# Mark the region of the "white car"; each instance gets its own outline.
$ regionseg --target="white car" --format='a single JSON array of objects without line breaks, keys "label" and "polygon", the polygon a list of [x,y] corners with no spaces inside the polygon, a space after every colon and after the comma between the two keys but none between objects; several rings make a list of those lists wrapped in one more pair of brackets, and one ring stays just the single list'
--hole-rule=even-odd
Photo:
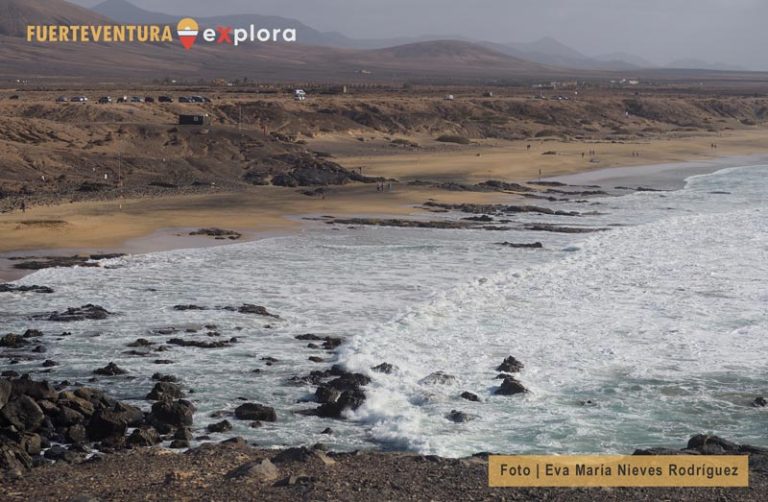
[{"label": "white car", "polygon": [[84,96],[78,96],[71,98],[71,102],[73,102],[84,103],[88,101],[88,98]]}]

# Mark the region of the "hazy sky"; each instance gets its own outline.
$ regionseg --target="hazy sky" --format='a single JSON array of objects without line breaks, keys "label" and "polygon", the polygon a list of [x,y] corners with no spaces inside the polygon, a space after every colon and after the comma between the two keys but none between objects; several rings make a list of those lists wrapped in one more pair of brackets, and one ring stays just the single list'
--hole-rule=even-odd
[{"label": "hazy sky", "polygon": [[[291,17],[323,31],[337,31],[355,38],[385,38],[426,35],[457,35],[497,42],[528,42],[548,35],[588,55],[593,56],[621,51],[638,55],[658,64],[666,64],[676,59],[691,58],[768,70],[768,31],[764,28],[768,19],[768,0],[409,0],[200,0],[131,0],[134,4],[150,10],[175,14],[198,15],[253,13]],[[92,6],[101,0],[73,0],[81,5]]]}]

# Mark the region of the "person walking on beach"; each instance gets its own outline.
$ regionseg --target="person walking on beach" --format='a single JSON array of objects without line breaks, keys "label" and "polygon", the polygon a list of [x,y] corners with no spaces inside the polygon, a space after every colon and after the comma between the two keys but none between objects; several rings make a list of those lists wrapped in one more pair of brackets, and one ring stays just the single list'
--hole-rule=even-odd
[{"label": "person walking on beach", "polygon": [[26,212],[26,204],[24,200],[22,200],[20,206],[20,208],[23,214]]}]

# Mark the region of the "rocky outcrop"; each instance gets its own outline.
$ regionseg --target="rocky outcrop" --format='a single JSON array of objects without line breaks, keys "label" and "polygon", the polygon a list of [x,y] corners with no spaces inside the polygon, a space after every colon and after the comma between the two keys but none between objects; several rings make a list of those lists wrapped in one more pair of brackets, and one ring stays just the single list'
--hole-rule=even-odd
[{"label": "rocky outcrop", "polygon": [[240,420],[263,421],[274,422],[278,419],[275,411],[273,408],[259,404],[253,403],[244,403],[235,409],[235,417]]},{"label": "rocky outcrop", "polygon": [[529,392],[527,388],[514,377],[509,376],[504,378],[500,386],[493,392],[497,395],[502,395],[507,396],[520,394],[524,394]]},{"label": "rocky outcrop", "polygon": [[189,233],[190,236],[207,236],[212,237],[218,240],[222,240],[226,239],[233,240],[237,240],[241,238],[242,234],[238,232],[232,230],[228,230],[219,228],[204,228]]},{"label": "rocky outcrop", "polygon": [[63,312],[54,312],[46,316],[48,321],[61,322],[73,322],[87,320],[103,320],[115,314],[113,314],[102,307],[93,304],[89,304],[84,306],[75,308],[69,308]]},{"label": "rocky outcrop", "polygon": [[496,369],[496,371],[508,373],[519,373],[524,368],[524,364],[512,356],[508,356]]},{"label": "rocky outcrop", "polygon": [[33,285],[31,286],[16,286],[12,284],[0,284],[0,293],[25,293],[29,292],[33,293],[50,294],[54,293],[53,289],[49,287]]}]

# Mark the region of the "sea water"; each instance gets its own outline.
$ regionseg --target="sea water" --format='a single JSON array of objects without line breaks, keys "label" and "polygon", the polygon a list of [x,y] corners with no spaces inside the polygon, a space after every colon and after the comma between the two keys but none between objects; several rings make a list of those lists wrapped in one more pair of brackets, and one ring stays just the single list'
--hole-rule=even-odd
[{"label": "sea water", "polygon": [[[334,449],[383,448],[461,457],[483,451],[511,453],[630,453],[638,447],[683,445],[693,433],[715,433],[736,441],[765,446],[766,410],[749,406],[754,397],[768,394],[766,355],[768,343],[768,166],[755,166],[689,178],[685,189],[556,203],[557,209],[580,211],[584,216],[511,215],[508,231],[416,229],[332,226],[319,223],[295,235],[215,248],[167,252],[114,259],[100,267],[37,271],[18,283],[52,286],[56,294],[5,294],[0,297],[0,333],[40,329],[48,351],[37,359],[22,358],[12,369],[56,382],[65,380],[104,387],[113,396],[147,408],[153,372],[178,375],[198,409],[194,425],[200,435],[216,411],[231,411],[246,400],[276,407],[279,421],[255,429],[233,419],[235,433],[263,447],[323,443]],[[313,386],[291,384],[290,379],[335,363],[372,376],[365,404],[343,421],[301,416],[296,411],[312,408]],[[225,340],[235,335],[240,342],[222,349],[175,348],[146,357],[128,356],[126,344],[143,337],[160,344],[173,337],[200,339],[212,323]],[[100,321],[56,323],[31,319],[34,315],[89,303],[98,304],[119,315]],[[509,354],[526,364],[518,378],[531,392],[516,396],[495,396],[497,367]],[[262,305],[281,317],[274,319],[219,310],[179,312],[172,307],[187,303],[214,308],[245,303]],[[294,336],[308,333],[343,337],[347,342],[333,354],[309,348]],[[518,230],[527,221],[607,230],[588,234],[569,234]],[[92,371],[112,361],[128,371],[128,376],[93,378]],[[437,370],[456,377],[447,386],[424,383],[423,378]],[[497,245],[505,241],[519,243],[543,242],[544,250],[514,249]],[[454,409],[468,414],[472,420],[457,425],[445,417]],[[370,370],[384,361],[396,367],[388,376]],[[48,374],[40,374],[42,358],[59,362]],[[482,402],[468,402],[459,397],[464,390],[477,394]],[[448,213],[431,217],[457,219],[468,215]],[[308,361],[310,355],[328,359],[323,365]],[[180,331],[172,335],[157,334],[170,326]],[[155,359],[170,359],[174,364],[155,365]],[[265,356],[279,360],[269,366]],[[320,434],[328,426],[335,434]]]}]

